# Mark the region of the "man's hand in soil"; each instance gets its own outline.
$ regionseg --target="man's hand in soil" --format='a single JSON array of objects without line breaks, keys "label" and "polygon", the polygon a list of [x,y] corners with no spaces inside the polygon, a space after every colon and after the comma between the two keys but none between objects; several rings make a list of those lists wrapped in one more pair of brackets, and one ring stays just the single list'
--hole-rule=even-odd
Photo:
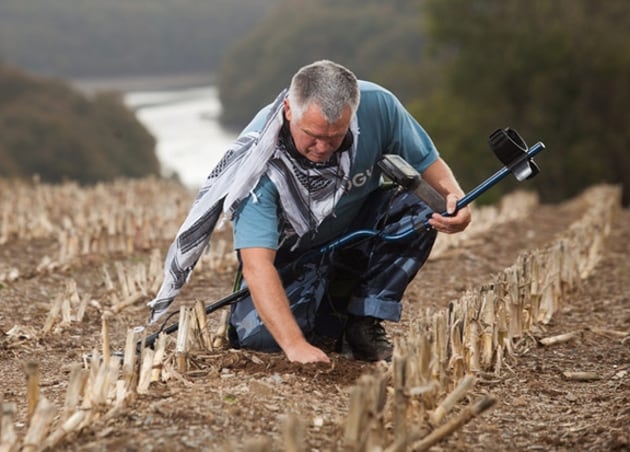
[{"label": "man's hand in soil", "polygon": [[302,340],[284,350],[287,357],[291,362],[296,362],[305,364],[308,363],[315,363],[317,362],[330,363],[330,360],[326,354],[320,349],[310,344],[306,340],[302,339]]}]

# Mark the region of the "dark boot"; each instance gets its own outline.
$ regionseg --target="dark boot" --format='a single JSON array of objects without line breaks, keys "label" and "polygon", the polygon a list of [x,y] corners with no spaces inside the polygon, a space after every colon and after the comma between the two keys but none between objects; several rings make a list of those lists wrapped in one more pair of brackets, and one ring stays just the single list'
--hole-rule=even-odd
[{"label": "dark boot", "polygon": [[393,353],[393,347],[387,338],[385,328],[381,325],[382,320],[377,318],[366,316],[355,316],[349,315],[345,329],[344,338],[352,352],[354,359],[372,362],[382,360],[390,361]]}]

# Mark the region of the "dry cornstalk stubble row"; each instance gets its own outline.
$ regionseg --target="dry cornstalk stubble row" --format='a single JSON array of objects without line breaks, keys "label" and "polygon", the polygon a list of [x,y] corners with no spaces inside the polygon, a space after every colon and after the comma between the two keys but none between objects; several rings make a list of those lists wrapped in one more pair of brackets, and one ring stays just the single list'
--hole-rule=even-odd
[{"label": "dry cornstalk stubble row", "polygon": [[[0,244],[41,239],[48,239],[56,245],[30,273],[50,272],[81,261],[85,256],[129,255],[138,251],[145,251],[163,247],[164,243],[172,239],[186,216],[194,195],[179,184],[167,180],[147,178],[138,180],[122,180],[85,187],[72,183],[53,185],[36,182],[10,181],[0,179],[0,192],[13,194],[0,199]],[[233,265],[234,259],[224,240],[218,240],[203,259],[212,269]],[[0,266],[0,282],[17,280],[22,276],[17,268]]]},{"label": "dry cornstalk stubble row", "polygon": [[[589,275],[601,257],[604,243],[610,231],[614,212],[620,208],[620,191],[618,187],[597,186],[582,194],[590,205],[582,218],[569,227],[562,236],[542,249],[528,250],[520,255],[515,263],[497,274],[492,281],[469,290],[445,310],[427,313],[410,324],[411,329],[405,340],[396,343],[394,358],[388,375],[364,376],[354,390],[350,403],[350,413],[346,422],[345,439],[349,450],[425,450],[494,404],[493,396],[482,396],[445,422],[447,415],[470,391],[478,379],[500,376],[504,366],[514,359],[514,347],[519,341],[532,336],[536,328],[549,322],[554,314],[580,287],[580,281]],[[393,381],[393,399],[388,404],[382,399],[384,379]],[[387,420],[393,421],[394,433],[390,439],[384,433],[383,423]]]}]

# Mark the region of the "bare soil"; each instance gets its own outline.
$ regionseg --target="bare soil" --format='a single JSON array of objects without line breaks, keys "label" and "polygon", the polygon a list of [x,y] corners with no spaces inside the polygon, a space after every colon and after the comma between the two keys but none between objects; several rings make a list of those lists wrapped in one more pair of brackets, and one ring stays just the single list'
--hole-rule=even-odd
[{"label": "bare soil", "polygon": [[[630,450],[630,338],[601,331],[630,332],[630,210],[618,212],[602,259],[574,297],[536,337],[525,338],[516,348],[517,355],[499,378],[485,380],[474,388],[474,395],[491,394],[499,401],[492,410],[475,419],[432,450],[553,450]],[[331,352],[332,364],[303,366],[287,362],[283,355],[225,349],[192,355],[193,368],[184,378],[152,386],[148,395],[136,396],[116,416],[104,417],[63,441],[58,450],[241,450],[257,438],[271,438],[273,450],[284,450],[283,421],[289,413],[301,418],[306,450],[332,451],[342,449],[343,423],[348,411],[350,389],[360,375],[372,372],[384,363],[362,363]],[[49,274],[30,273],[45,255],[54,253],[54,241],[37,240],[0,245],[0,260],[21,270],[22,278],[0,286],[0,385],[3,401],[17,403],[16,432],[22,438],[27,427],[26,388],[23,366],[28,361],[38,362],[41,370],[41,394],[58,406],[63,407],[70,367],[101,345],[101,319],[97,304],[107,304],[101,266],[120,260],[137,262],[149,256],[92,256],[71,267]],[[539,206],[526,220],[499,225],[492,232],[428,262],[405,293],[403,321],[386,325],[391,338],[403,336],[414,317],[425,308],[443,308],[469,287],[478,286],[514,262],[520,252],[545,246],[582,215],[585,207],[578,198],[564,204]],[[99,302],[89,306],[84,320],[47,336],[39,334],[54,298],[63,291],[68,278],[76,280],[80,292]],[[203,270],[196,273],[180,297],[180,303],[190,303],[198,299],[211,302],[231,292],[231,272],[213,273]],[[110,327],[112,349],[122,350],[128,328],[143,323],[148,314],[144,300],[113,318]],[[582,332],[575,340],[552,346],[540,346],[536,339],[574,331]],[[565,371],[593,371],[600,379],[591,381],[572,381],[562,376]],[[27,332],[17,341],[4,334],[17,324]],[[211,323],[218,324],[219,312],[211,315]]]}]

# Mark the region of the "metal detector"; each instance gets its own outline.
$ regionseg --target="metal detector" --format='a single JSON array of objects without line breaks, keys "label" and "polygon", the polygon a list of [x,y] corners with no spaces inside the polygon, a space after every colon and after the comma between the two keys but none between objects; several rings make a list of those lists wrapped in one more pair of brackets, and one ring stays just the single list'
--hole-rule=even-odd
[{"label": "metal detector", "polygon": [[[540,170],[533,157],[546,148],[541,141],[530,148],[516,131],[510,128],[496,129],[489,137],[489,146],[504,166],[499,170],[468,193],[457,202],[456,210],[465,207],[508,175],[512,173],[519,182],[534,177]],[[403,188],[411,190],[433,210],[447,216],[444,198],[423,179],[419,173],[400,156],[386,153],[377,163],[386,177]],[[367,229],[350,232],[323,246],[306,253],[291,264],[279,270],[281,278],[294,270],[302,263],[310,260],[314,256],[324,256],[336,249],[354,244],[361,240],[376,237],[385,241],[397,241],[402,240],[422,230],[431,229],[427,219],[397,234],[385,234],[381,231]],[[238,302],[249,295],[249,289],[245,287],[221,299],[205,306],[205,313],[209,314],[221,308]],[[170,334],[178,330],[179,323],[175,322],[167,327],[166,324],[175,311],[165,319],[158,331],[137,342],[136,349],[139,353],[143,346],[152,348],[160,333]]]}]

